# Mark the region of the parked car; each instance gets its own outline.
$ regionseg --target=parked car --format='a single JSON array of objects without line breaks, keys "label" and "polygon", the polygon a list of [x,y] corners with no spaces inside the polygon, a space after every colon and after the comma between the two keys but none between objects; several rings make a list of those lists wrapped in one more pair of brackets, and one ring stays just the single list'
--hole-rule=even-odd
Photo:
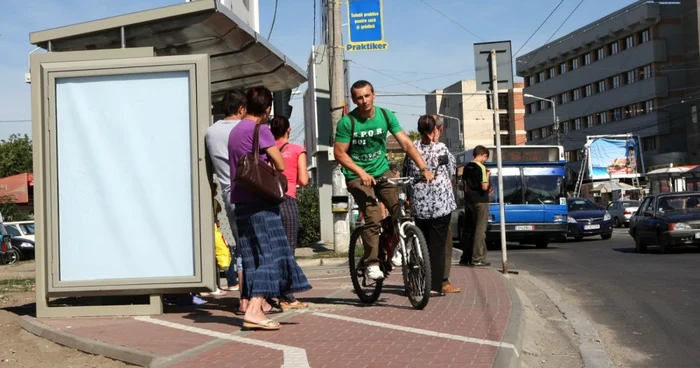
[{"label": "parked car", "polygon": [[15,249],[12,245],[12,241],[11,237],[6,230],[2,222],[2,219],[0,215],[0,265],[5,264],[13,264],[17,262],[21,259],[21,254],[19,250]]},{"label": "parked car", "polygon": [[13,238],[19,238],[31,240],[33,243],[35,240],[34,221],[18,221],[14,222],[5,222],[4,224],[7,231]]},{"label": "parked car", "polygon": [[638,210],[641,201],[631,200],[619,200],[611,202],[608,206],[606,210],[610,213],[613,222],[613,226],[619,228],[623,226],[629,226],[630,219],[634,213]]},{"label": "parked car", "polygon": [[604,209],[602,209],[586,198],[567,198],[568,214],[568,237],[572,237],[577,240],[581,240],[585,237],[596,236],[601,236],[602,239],[611,239],[613,230],[611,215]]},{"label": "parked car", "polygon": [[667,253],[674,247],[691,245],[700,246],[700,192],[675,192],[673,193],[663,193],[649,196],[644,199],[635,215],[631,218],[629,233],[634,239],[636,251],[643,254],[649,245],[659,245],[662,253]]}]

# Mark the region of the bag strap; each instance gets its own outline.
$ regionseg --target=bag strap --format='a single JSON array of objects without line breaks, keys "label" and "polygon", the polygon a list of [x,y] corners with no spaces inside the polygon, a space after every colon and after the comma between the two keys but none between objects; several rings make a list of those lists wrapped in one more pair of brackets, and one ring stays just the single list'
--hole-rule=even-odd
[{"label": "bag strap", "polygon": [[349,117],[351,121],[351,138],[350,143],[348,149],[348,155],[352,148],[354,135],[355,127],[355,119],[351,112],[347,114]]},{"label": "bag strap", "polygon": [[283,150],[289,143],[288,142],[284,144],[280,147],[279,151],[282,152]]},{"label": "bag strap", "polygon": [[256,163],[259,159],[259,135],[260,125],[262,124],[256,124],[256,126],[254,130],[253,145],[253,153]]},{"label": "bag strap", "polygon": [[385,109],[381,108],[379,108],[381,111],[383,115],[386,125],[386,129],[387,135],[389,132],[389,119]]}]

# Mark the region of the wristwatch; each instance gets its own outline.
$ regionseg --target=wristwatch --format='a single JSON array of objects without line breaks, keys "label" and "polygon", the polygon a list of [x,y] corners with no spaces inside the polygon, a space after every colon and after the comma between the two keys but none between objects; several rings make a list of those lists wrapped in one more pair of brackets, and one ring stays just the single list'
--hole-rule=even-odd
[{"label": "wristwatch", "polygon": [[423,171],[431,171],[432,169],[433,168],[429,165],[426,165],[425,167],[420,170]]}]

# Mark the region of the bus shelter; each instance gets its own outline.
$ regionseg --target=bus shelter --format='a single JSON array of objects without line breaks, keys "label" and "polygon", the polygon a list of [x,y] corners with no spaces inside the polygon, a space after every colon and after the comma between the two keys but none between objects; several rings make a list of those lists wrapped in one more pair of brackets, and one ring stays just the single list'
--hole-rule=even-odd
[{"label": "bus shelter", "polygon": [[[162,294],[215,290],[215,269],[213,239],[214,222],[211,177],[205,158],[204,136],[212,121],[212,105],[228,90],[262,84],[274,91],[295,88],[305,81],[304,73],[231,11],[215,0],[202,0],[32,33],[29,42],[49,52],[30,55],[34,163],[36,240],[36,305],[38,317],[162,314]],[[73,297],[94,300],[86,305],[72,305],[55,301]],[[138,296],[143,302],[116,303],[110,301],[120,296]]]}]

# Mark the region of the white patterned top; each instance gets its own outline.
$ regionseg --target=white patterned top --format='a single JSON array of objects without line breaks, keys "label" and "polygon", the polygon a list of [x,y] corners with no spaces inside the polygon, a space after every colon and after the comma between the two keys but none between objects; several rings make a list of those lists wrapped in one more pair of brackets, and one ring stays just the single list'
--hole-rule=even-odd
[{"label": "white patterned top", "polygon": [[[411,205],[413,214],[416,218],[423,219],[434,219],[450,215],[456,208],[456,204],[452,187],[451,177],[456,171],[456,162],[454,156],[450,153],[445,144],[438,142],[426,145],[417,140],[414,144],[425,162],[434,169],[438,168],[434,180],[429,183],[425,182],[418,182],[413,184],[411,190]],[[409,160],[407,175],[414,176],[419,174],[419,169],[413,161]],[[449,161],[448,165],[438,167],[439,157],[447,154]]]}]

